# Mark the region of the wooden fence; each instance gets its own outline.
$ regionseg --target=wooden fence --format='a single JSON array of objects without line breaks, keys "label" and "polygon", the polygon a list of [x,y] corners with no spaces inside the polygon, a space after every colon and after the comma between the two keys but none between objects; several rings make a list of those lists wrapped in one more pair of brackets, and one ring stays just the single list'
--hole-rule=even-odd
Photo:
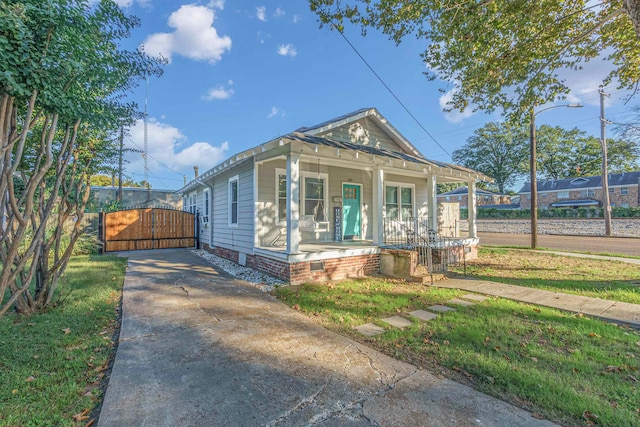
[{"label": "wooden fence", "polygon": [[182,211],[158,208],[139,208],[108,213],[104,214],[102,232],[105,252],[151,249],[195,247],[195,215],[191,213]]}]

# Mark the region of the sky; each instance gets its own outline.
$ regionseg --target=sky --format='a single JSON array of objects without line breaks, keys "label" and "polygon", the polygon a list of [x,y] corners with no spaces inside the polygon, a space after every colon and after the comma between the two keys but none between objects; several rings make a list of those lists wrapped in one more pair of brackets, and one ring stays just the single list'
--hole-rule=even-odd
[{"label": "sky", "polygon": [[[347,26],[345,36],[419,122],[419,125],[384,86],[339,33],[320,27],[307,2],[208,0],[181,3],[174,0],[116,0],[125,11],[140,18],[141,24],[123,45],[131,50],[142,46],[149,55],[161,54],[169,60],[161,77],[153,77],[127,96],[143,110],[147,103],[148,178],[153,189],[178,189],[194,176],[193,165],[202,173],[229,157],[302,127],[316,124],[365,107],[374,107],[429,159],[451,162],[450,154],[465,144],[474,131],[490,121],[501,121],[500,114],[443,112],[451,85],[443,81],[428,81],[420,56],[426,42],[409,38],[398,46],[373,29],[364,38],[357,27]],[[600,132],[599,85],[607,71],[607,63],[592,60],[581,72],[566,72],[572,91],[566,102],[581,102],[584,109],[558,108],[536,116],[537,125],[576,127],[599,138]],[[634,103],[624,104],[626,92],[605,88],[612,96],[606,100],[606,118],[614,122],[624,121]],[[144,159],[140,153],[129,153],[124,173],[136,182],[145,179]],[[124,145],[137,150],[144,148],[144,124],[139,120],[128,132]],[[608,136],[613,137],[613,128],[607,128]]]}]

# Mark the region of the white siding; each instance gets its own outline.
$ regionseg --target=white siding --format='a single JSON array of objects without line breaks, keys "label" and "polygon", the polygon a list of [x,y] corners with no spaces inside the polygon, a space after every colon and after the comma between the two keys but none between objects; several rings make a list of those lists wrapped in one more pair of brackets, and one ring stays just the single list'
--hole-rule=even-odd
[{"label": "white siding", "polygon": [[353,134],[350,134],[349,130],[357,123],[368,132],[369,141],[367,145],[396,152],[407,152],[407,150],[401,147],[392,139],[370,118],[366,117],[355,122],[339,127],[331,129],[318,135],[343,142],[349,142],[357,144],[361,144],[362,142],[355,139]]},{"label": "white siding", "polygon": [[268,245],[280,234],[282,227],[276,224],[276,219],[277,215],[276,208],[276,169],[286,169],[286,162],[284,159],[278,159],[258,165],[258,193],[256,202],[257,218],[258,216],[257,227],[258,238],[262,244]]},{"label": "white siding", "polygon": [[[210,224],[213,228],[213,246],[218,246],[253,255],[254,239],[254,222],[253,189],[254,184],[253,171],[253,162],[250,160],[239,164],[216,176],[213,181],[213,199],[212,218]],[[229,210],[228,206],[229,186],[229,178],[238,175],[238,226],[229,226]]]}]

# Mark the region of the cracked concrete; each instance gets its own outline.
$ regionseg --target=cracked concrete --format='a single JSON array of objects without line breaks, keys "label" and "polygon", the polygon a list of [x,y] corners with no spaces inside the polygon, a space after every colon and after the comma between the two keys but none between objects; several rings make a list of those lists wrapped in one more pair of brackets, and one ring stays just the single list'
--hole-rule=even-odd
[{"label": "cracked concrete", "polygon": [[466,387],[386,356],[358,343],[329,331],[252,286],[217,270],[201,258],[186,250],[130,252],[123,299],[123,321],[116,358],[98,423],[99,427],[120,426],[300,426],[364,426],[443,425],[552,426],[550,422],[533,418],[531,414]]}]

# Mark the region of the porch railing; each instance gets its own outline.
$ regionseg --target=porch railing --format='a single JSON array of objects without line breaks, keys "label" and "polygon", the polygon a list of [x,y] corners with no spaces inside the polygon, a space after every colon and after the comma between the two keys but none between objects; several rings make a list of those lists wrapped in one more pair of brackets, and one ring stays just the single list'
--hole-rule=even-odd
[{"label": "porch railing", "polygon": [[418,264],[424,266],[430,274],[447,272],[451,266],[462,266],[466,269],[466,250],[463,240],[453,237],[446,237],[439,234],[428,226],[428,218],[419,217],[399,220],[385,218],[383,240],[385,246],[401,249],[416,251],[418,256]]}]

